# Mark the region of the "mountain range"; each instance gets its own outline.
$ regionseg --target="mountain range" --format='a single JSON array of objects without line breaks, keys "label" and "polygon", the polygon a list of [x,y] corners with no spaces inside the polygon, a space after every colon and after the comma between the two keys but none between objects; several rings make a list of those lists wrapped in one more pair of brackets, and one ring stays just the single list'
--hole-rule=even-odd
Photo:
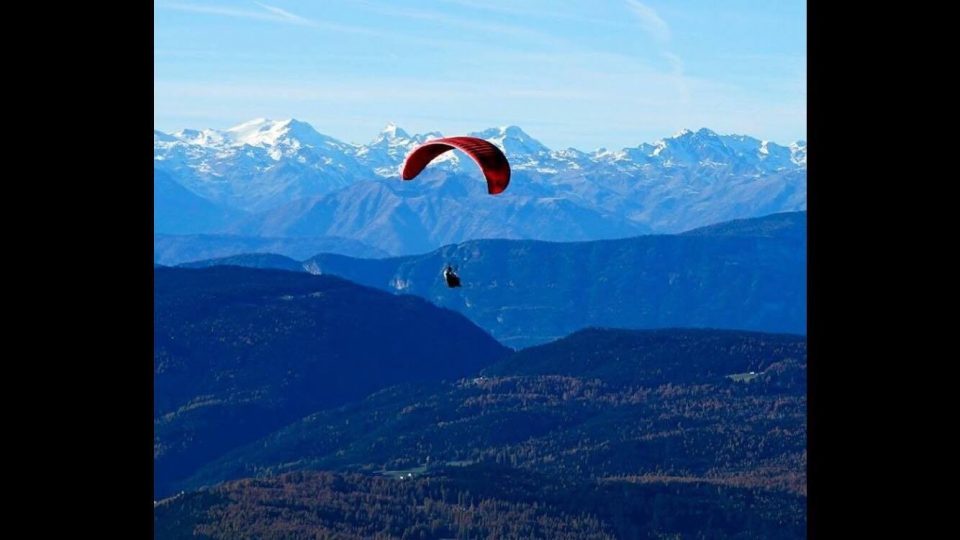
[{"label": "mountain range", "polygon": [[741,135],[720,135],[708,129],[686,130],[665,139],[618,150],[551,150],[515,125],[469,133],[491,141],[505,151],[513,172],[510,188],[499,196],[488,196],[476,165],[455,151],[444,155],[412,182],[400,182],[398,170],[406,154],[420,143],[442,135],[436,132],[412,135],[392,124],[366,145],[346,143],[320,133],[303,121],[257,119],[226,130],[183,130],[173,133],[154,132],[155,194],[155,232],[162,234],[228,234],[233,236],[304,238],[333,237],[351,239],[393,255],[424,253],[442,245],[474,239],[495,238],[561,241],[612,239],[651,233],[673,233],[717,222],[806,208],[806,144],[802,140],[786,146]]},{"label": "mountain range", "polygon": [[[615,240],[561,243],[512,240],[479,240],[450,245],[423,255],[376,259],[363,259],[323,253],[300,261],[270,254],[247,254],[183,264],[188,267],[235,265],[336,275],[365,285],[400,294],[414,294],[440,306],[460,312],[508,347],[520,348],[553,340],[590,326],[629,328],[687,327],[728,328],[806,334],[806,212],[793,212],[721,223],[675,235],[651,235]],[[446,263],[457,265],[464,287],[448,289],[439,274]]]}]

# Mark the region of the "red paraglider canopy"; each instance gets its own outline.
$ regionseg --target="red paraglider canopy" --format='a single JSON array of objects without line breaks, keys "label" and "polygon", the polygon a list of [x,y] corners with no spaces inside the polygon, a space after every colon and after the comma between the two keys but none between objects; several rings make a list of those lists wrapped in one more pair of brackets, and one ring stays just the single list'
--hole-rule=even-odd
[{"label": "red paraglider canopy", "polygon": [[403,165],[402,174],[403,180],[411,180],[419,174],[433,159],[446,152],[455,148],[461,150],[473,159],[480,167],[487,181],[489,194],[493,195],[501,193],[507,188],[510,178],[510,169],[509,164],[505,156],[498,147],[483,139],[463,136],[434,139],[421,145],[408,155]]}]

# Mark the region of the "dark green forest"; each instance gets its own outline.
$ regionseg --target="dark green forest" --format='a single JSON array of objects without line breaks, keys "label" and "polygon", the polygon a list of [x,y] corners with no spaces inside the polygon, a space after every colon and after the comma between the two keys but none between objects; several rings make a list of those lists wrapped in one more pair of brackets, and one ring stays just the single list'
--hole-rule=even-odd
[{"label": "dark green forest", "polygon": [[[158,268],[157,450],[162,459],[173,449],[197,458],[175,472],[160,459],[155,473],[163,489],[155,508],[156,538],[802,538],[806,529],[806,339],[798,335],[707,329],[626,330],[590,328],[553,342],[511,354],[458,314],[436,308],[419,299],[386,294],[331,277],[231,267],[198,270]],[[385,318],[420,317],[429,331],[392,332],[378,340]],[[275,373],[307,373],[299,386]],[[194,450],[210,439],[223,445],[206,454]],[[224,424],[244,436],[223,443]],[[440,328],[460,343],[428,338]],[[461,357],[474,359],[466,366],[448,364]],[[352,398],[334,389],[355,388]]]}]

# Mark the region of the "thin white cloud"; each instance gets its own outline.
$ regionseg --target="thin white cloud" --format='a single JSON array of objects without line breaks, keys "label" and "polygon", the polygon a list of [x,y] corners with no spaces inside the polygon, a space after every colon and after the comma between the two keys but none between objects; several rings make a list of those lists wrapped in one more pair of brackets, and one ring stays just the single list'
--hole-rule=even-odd
[{"label": "thin white cloud", "polygon": [[380,79],[380,84],[372,85],[367,81],[318,82],[288,81],[255,82],[250,81],[223,83],[219,82],[154,80],[155,96],[180,99],[192,98],[248,100],[255,102],[273,99],[290,102],[307,102],[326,101],[335,104],[385,102],[391,99],[422,102],[460,102],[489,95],[488,91],[474,84],[452,82],[444,83],[414,79]]},{"label": "thin white cloud", "polygon": [[240,9],[228,6],[206,5],[183,3],[165,3],[157,6],[166,9],[194,13],[198,13],[230,17],[304,25],[310,25],[313,21],[285,12],[286,16],[272,10],[268,6],[259,5],[263,10]]},{"label": "thin white cloud", "polygon": [[665,48],[671,37],[671,31],[667,22],[652,8],[636,0],[626,0],[628,9],[636,16],[642,29],[656,41],[661,55],[670,66],[670,72],[679,97],[682,102],[689,102],[691,94],[687,79],[684,75],[684,63],[681,57]]},{"label": "thin white cloud", "polygon": [[381,35],[377,32],[366,28],[310,19],[290,12],[277,7],[255,2],[251,2],[260,8],[260,10],[235,8],[227,6],[205,5],[186,3],[167,3],[157,4],[158,8],[193,13],[197,13],[280,23],[329,30],[339,32],[370,35]]},{"label": "thin white cloud", "polygon": [[572,21],[616,28],[633,28],[633,23],[626,24],[619,19],[611,20],[586,17],[582,13],[566,12],[561,11],[552,5],[550,10],[538,9],[519,9],[491,3],[486,1],[480,2],[473,0],[439,0],[440,2],[498,14],[518,17]]},{"label": "thin white cloud", "polygon": [[278,7],[266,5],[259,2],[254,2],[259,6],[283,20],[293,24],[314,25],[314,21],[292,13]]},{"label": "thin white cloud", "polygon": [[627,4],[629,8],[639,20],[641,28],[655,39],[661,42],[667,42],[670,38],[670,27],[657,13],[654,9],[636,0],[626,0]]},{"label": "thin white cloud", "polygon": [[415,44],[445,48],[462,47],[468,45],[483,46],[479,43],[472,44],[459,40],[438,39],[392,32],[380,29],[356,26],[307,18],[276,7],[252,1],[264,11],[241,9],[225,6],[205,5],[182,3],[157,3],[158,8],[185,12],[206,14],[282,23],[352,34],[371,36],[381,39],[390,39],[401,41],[406,45]]}]

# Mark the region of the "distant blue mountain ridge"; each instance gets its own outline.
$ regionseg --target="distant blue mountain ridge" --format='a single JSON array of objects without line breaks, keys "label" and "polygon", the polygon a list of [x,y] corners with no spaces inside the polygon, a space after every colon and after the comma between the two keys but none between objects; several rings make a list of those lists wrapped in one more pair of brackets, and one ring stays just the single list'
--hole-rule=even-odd
[{"label": "distant blue mountain ridge", "polygon": [[[301,261],[270,254],[248,254],[183,264],[187,267],[234,265],[336,275],[361,284],[397,293],[418,295],[439,306],[458,311],[509,347],[521,348],[558,339],[580,329],[594,326],[633,329],[675,327],[718,328],[806,334],[806,212],[793,212],[722,223],[674,235],[650,235],[616,240],[564,243],[509,240],[480,240],[448,245],[424,255],[375,259],[363,259],[323,253]],[[461,289],[448,289],[439,273],[447,262],[457,266],[464,283]]]}]

